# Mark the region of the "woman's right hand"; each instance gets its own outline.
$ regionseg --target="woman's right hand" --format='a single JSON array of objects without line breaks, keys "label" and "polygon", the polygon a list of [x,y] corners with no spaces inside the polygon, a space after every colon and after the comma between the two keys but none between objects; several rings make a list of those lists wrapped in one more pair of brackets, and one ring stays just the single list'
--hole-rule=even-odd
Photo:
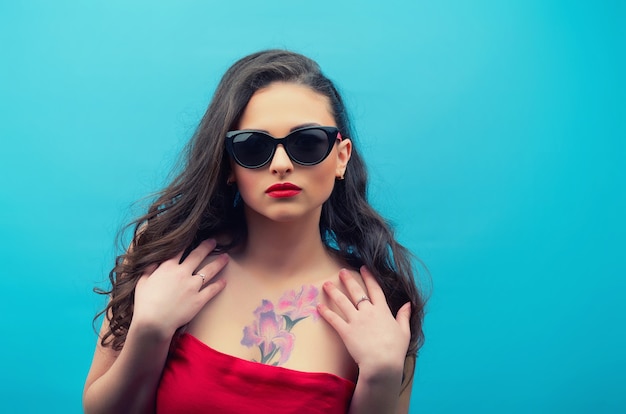
[{"label": "woman's right hand", "polygon": [[205,304],[220,292],[227,285],[224,279],[210,282],[228,262],[229,257],[226,253],[213,257],[211,261],[207,263],[208,257],[216,245],[215,240],[205,240],[197,247],[181,262],[182,252],[175,257],[150,268],[138,280],[135,291],[133,316],[130,329],[139,329],[145,333],[147,331],[165,338],[171,338],[178,328],[190,322]]}]

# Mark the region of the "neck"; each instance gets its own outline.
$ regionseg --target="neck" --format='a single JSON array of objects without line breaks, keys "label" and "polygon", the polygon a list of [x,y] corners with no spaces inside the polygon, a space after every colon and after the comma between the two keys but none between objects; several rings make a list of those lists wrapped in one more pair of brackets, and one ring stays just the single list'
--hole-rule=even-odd
[{"label": "neck", "polygon": [[246,263],[258,276],[274,278],[285,278],[293,277],[311,270],[328,260],[329,255],[322,241],[319,229],[319,215],[311,215],[298,220],[283,222],[276,222],[252,213],[247,213],[248,237],[240,255],[241,261]]}]

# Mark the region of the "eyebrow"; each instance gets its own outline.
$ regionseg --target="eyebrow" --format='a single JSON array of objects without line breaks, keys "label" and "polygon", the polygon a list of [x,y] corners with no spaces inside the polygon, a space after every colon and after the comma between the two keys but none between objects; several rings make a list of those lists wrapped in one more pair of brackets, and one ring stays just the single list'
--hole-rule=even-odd
[{"label": "eyebrow", "polygon": [[[315,123],[305,123],[293,127],[289,130],[289,134],[290,133],[298,129],[313,126],[321,126],[321,124]],[[266,133],[269,135],[271,135],[269,132],[269,131],[261,129],[256,129],[256,131],[258,131]]]}]

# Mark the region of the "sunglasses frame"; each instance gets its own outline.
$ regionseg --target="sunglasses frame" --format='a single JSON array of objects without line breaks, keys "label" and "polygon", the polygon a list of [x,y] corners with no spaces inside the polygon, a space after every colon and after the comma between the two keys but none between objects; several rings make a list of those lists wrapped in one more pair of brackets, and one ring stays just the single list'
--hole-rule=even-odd
[{"label": "sunglasses frame", "polygon": [[[277,146],[281,143],[291,161],[299,165],[308,166],[317,165],[326,159],[332,150],[334,144],[342,139],[338,128],[333,126],[308,126],[293,130],[286,136],[282,138],[276,138],[264,131],[250,129],[229,131],[226,135],[226,149],[230,156],[234,159],[236,163],[245,168],[252,169],[260,168],[268,164],[273,158],[275,154]],[[312,129],[323,130],[328,139],[328,147],[323,157],[318,161],[310,163],[302,162],[293,157],[289,148],[294,136],[303,131],[312,130]],[[271,143],[273,147],[267,159],[261,164],[252,166],[244,163],[236,156],[234,148],[234,140],[236,136],[245,133],[252,133],[259,134],[265,138],[265,141]]]}]

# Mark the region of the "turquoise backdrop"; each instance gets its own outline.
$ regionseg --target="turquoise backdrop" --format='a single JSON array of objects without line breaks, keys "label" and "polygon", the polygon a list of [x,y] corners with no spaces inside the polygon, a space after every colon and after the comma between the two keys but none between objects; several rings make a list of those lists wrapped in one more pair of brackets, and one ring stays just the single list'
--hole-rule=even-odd
[{"label": "turquoise backdrop", "polygon": [[291,48],[315,58],[345,94],[357,128],[359,145],[370,165],[372,202],[396,225],[399,238],[429,265],[432,286],[425,328],[426,341],[417,364],[411,413],[626,413],[626,268],[625,264],[626,206],[626,3],[622,1],[490,0],[288,1],[5,1],[0,1],[0,264],[0,352],[0,411],[7,413],[80,413],[82,387],[96,339],[90,320],[104,302],[90,290],[105,279],[114,257],[114,237],[119,227],[138,212],[130,204],[160,187],[176,154],[195,128],[221,75],[237,58],[262,48]]}]

